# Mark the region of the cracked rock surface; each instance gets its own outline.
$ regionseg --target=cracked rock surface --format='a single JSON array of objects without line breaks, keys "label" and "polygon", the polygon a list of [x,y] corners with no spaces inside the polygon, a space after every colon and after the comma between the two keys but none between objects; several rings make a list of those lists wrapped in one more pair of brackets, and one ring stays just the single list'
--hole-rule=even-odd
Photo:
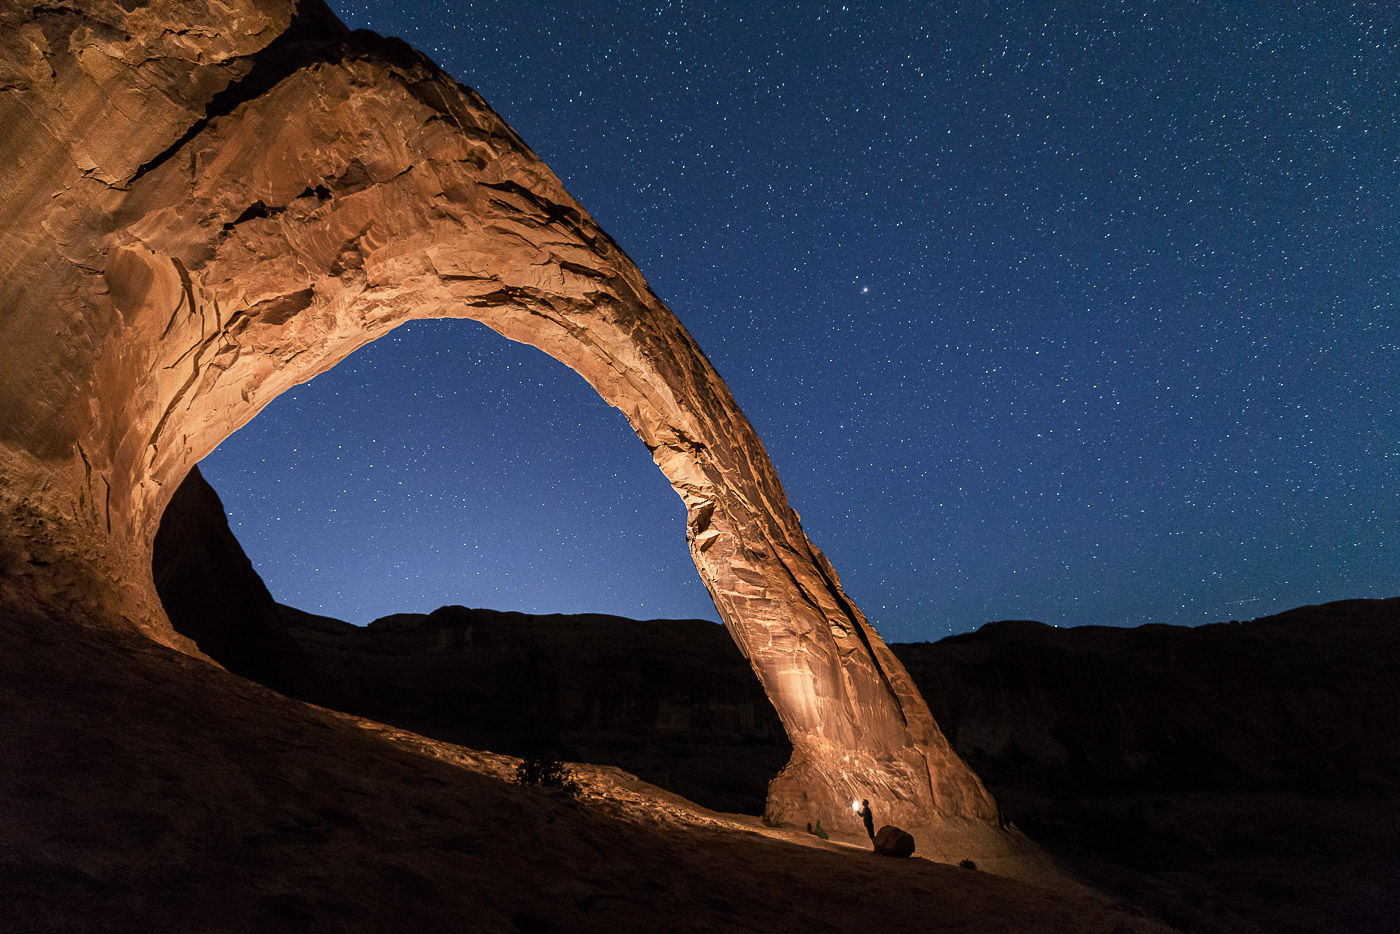
[{"label": "cracked rock surface", "polygon": [[823,554],[808,541],[758,437],[697,345],[627,257],[512,130],[478,97],[402,42],[348,30],[321,4],[277,0],[123,3],[90,0],[63,7],[19,3],[0,12],[0,186],[0,604],[105,628],[133,628],[168,646],[194,651],[168,624],[151,579],[152,542],[166,502],[192,466],[281,392],[330,368],[357,348],[411,319],[462,316],[541,350],[576,370],[627,419],[686,505],[690,553],[731,634],[755,669],[794,745],[793,759],[769,789],[769,819],[859,830],[848,801],[869,797],[887,820],[920,833],[978,834],[993,849],[1013,846],[995,827],[998,809],[976,776],[948,746],[908,674],[850,599]]}]

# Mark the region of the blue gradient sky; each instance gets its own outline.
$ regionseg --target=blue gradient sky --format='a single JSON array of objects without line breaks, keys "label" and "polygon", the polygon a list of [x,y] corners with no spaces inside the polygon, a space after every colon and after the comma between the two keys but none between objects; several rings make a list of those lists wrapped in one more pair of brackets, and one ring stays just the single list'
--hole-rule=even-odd
[{"label": "blue gradient sky", "polygon": [[[1206,623],[1346,597],[1399,595],[1400,463],[1400,188],[1400,15],[1389,4],[1322,4],[1305,13],[1246,3],[1012,4],[681,5],[346,3],[332,4],[349,24],[405,38],[488,99],[632,257],[704,348],[759,431],[813,540],[829,554],[848,590],[890,641],[932,639],[1005,617],[1073,624]],[[355,622],[452,603],[522,610],[717,617],[684,551],[683,509],[621,417],[560,364],[465,321],[408,325],[279,400],[203,462],[253,560],[279,600]]]}]

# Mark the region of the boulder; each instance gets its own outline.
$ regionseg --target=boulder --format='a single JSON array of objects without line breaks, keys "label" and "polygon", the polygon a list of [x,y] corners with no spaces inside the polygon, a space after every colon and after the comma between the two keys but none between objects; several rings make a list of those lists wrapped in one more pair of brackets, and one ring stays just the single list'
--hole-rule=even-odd
[{"label": "boulder", "polygon": [[883,825],[877,833],[874,839],[874,850],[878,855],[900,858],[908,858],[914,853],[916,845],[913,835],[893,825]]}]

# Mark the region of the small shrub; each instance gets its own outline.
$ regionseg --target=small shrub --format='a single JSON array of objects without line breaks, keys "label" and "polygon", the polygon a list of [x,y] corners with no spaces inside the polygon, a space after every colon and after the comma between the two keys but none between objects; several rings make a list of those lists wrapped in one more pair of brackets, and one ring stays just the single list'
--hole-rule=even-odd
[{"label": "small shrub", "polygon": [[516,770],[516,783],[525,786],[534,786],[559,789],[565,792],[570,797],[577,797],[582,790],[573,772],[556,759],[544,757],[535,757],[522,760]]},{"label": "small shrub", "polygon": [[815,825],[809,827],[809,833],[823,840],[829,840],[829,833],[822,828],[820,819],[816,819]]},{"label": "small shrub", "polygon": [[974,861],[970,859],[962,859],[958,865],[962,868],[972,870],[977,870],[978,867]]}]

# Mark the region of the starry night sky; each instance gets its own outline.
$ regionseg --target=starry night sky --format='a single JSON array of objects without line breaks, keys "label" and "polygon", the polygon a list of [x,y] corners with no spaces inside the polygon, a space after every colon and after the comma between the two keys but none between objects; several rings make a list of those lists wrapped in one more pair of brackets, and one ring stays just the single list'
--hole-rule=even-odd
[{"label": "starry night sky", "polygon": [[[332,3],[349,25],[405,38],[486,97],[635,261],[700,343],[763,438],[806,529],[887,641],[934,639],[999,618],[1032,618],[1055,624],[1210,623],[1334,599],[1400,595],[1400,12],[1389,3],[1280,5],[1234,2],[1023,4],[598,4]],[[622,418],[561,364],[466,321],[409,324],[276,401],[201,465],[229,508],[235,531],[279,600],[355,622],[452,603],[529,611],[718,618],[685,552],[683,507]]]}]

